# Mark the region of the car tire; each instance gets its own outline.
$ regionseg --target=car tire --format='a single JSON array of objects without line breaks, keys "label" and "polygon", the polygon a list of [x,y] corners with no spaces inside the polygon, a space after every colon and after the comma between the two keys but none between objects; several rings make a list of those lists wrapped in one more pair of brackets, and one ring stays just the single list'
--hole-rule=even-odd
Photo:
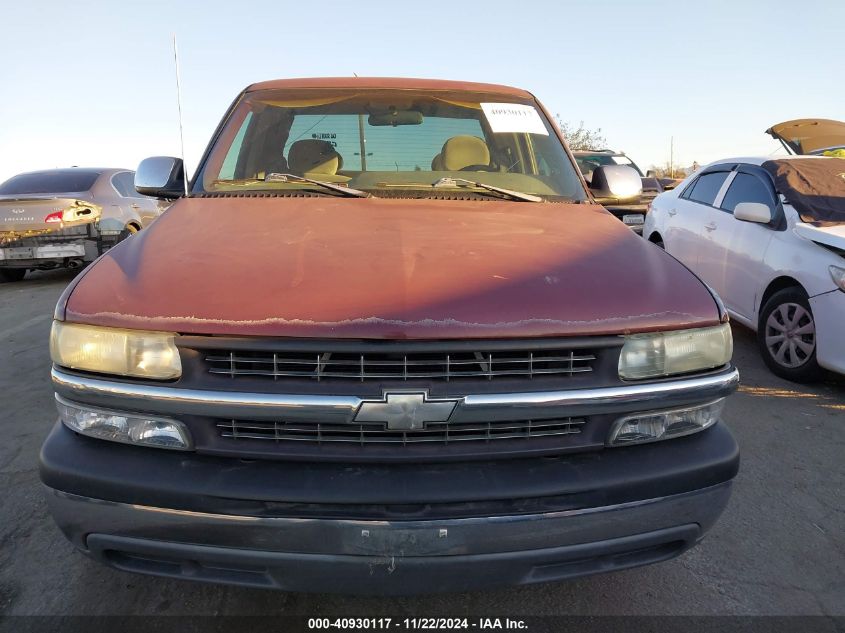
[{"label": "car tire", "polygon": [[2,268],[0,271],[0,282],[12,282],[21,281],[25,276],[27,270],[23,268]]},{"label": "car tire", "polygon": [[764,361],[772,372],[781,378],[800,383],[812,382],[819,379],[823,373],[816,359],[816,341],[815,322],[807,295],[801,288],[793,287],[778,291],[767,300],[760,313],[757,332],[757,340]]}]

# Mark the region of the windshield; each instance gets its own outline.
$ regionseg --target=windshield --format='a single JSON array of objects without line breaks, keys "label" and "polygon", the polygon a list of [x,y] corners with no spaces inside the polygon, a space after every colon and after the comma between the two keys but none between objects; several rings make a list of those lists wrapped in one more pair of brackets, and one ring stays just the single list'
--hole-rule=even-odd
[{"label": "windshield", "polygon": [[85,192],[91,189],[99,175],[96,171],[68,171],[38,172],[22,174],[11,178],[0,185],[0,195],[37,194],[48,194],[74,192]]},{"label": "windshield", "polygon": [[630,167],[636,170],[640,177],[644,177],[644,175],[635,163],[626,156],[622,155],[604,154],[595,154],[583,155],[577,154],[575,157],[579,168],[587,181],[591,181],[592,172],[597,168],[601,166],[614,165],[621,165]]},{"label": "windshield", "polygon": [[321,195],[334,195],[323,187],[280,175],[291,174],[365,191],[377,197],[504,198],[481,184],[541,197],[545,200],[584,200],[586,196],[573,165],[550,124],[533,101],[499,94],[429,90],[310,89],[306,90],[266,90],[247,93],[231,113],[195,181],[194,193],[218,193],[251,190],[298,195],[304,190]]}]

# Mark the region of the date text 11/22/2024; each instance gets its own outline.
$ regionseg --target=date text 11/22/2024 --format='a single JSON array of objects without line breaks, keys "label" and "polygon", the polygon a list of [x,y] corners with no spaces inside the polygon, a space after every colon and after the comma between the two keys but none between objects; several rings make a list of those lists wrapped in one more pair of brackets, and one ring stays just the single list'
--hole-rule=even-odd
[{"label": "date text 11/22/2024", "polygon": [[308,630],[328,630],[332,629],[353,630],[389,630],[393,629],[404,630],[445,630],[449,629],[462,630],[527,630],[527,624],[524,620],[505,618],[480,618],[476,619],[462,618],[409,618],[397,619],[386,617],[377,618],[308,618]]}]

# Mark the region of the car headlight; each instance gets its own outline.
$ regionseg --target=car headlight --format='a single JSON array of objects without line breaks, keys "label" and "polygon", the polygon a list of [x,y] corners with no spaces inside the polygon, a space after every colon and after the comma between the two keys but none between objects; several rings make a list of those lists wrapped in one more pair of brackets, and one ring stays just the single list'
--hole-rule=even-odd
[{"label": "car headlight", "polygon": [[130,330],[65,323],[54,320],[51,333],[50,348],[52,361],[61,366],[85,371],[153,379],[174,379],[179,377],[182,371],[180,356],[175,344],[176,334],[138,330]]},{"label": "car headlight", "polygon": [[834,282],[840,290],[845,291],[845,268],[839,267],[840,266],[830,265],[829,270],[830,274]]},{"label": "car headlight", "polygon": [[631,380],[667,376],[714,368],[724,365],[730,361],[733,349],[730,325],[726,323],[718,326],[703,328],[627,336],[620,355],[618,367],[619,376],[624,379]]}]

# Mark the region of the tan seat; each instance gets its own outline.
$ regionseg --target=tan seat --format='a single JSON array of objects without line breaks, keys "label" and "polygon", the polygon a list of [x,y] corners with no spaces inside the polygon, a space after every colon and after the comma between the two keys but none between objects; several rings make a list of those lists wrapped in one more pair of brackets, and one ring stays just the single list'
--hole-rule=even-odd
[{"label": "tan seat", "polygon": [[342,158],[330,142],[316,139],[305,139],[294,142],[289,149],[287,161],[291,172],[295,174],[315,179],[336,182],[348,182],[348,177],[336,174],[343,164]]},{"label": "tan seat", "polygon": [[489,149],[485,141],[477,137],[468,135],[462,135],[449,138],[444,145],[439,156],[443,169],[449,171],[458,171],[473,166],[489,166],[491,157]]}]

